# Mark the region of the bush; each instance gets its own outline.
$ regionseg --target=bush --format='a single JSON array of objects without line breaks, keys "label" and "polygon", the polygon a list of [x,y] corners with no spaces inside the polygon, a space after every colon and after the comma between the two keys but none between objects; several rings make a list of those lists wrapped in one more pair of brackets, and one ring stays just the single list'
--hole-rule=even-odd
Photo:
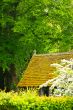
[{"label": "bush", "polygon": [[27,92],[21,92],[19,93],[15,92],[17,93],[11,92],[7,93],[3,92],[0,92],[0,110],[72,110],[73,108],[73,97],[51,97],[41,96],[43,97],[36,96],[38,95],[34,92],[29,92],[25,93]]},{"label": "bush", "polygon": [[58,76],[57,77],[52,79],[45,82],[44,84],[40,85],[40,88],[44,87],[48,87],[46,86],[51,85],[50,90],[50,95],[59,96],[73,96],[73,59],[72,58],[68,60],[62,59],[59,65],[58,63],[51,64],[51,66],[56,67],[56,70],[54,74],[56,73]]},{"label": "bush", "polygon": [[56,71],[59,75],[53,82],[51,88],[49,89],[54,90],[53,94],[56,95],[57,95],[61,96],[59,95],[64,96],[73,96],[73,59],[72,58],[69,60],[64,60],[66,59],[61,60],[61,63],[59,64],[51,64],[56,67],[57,70]]}]

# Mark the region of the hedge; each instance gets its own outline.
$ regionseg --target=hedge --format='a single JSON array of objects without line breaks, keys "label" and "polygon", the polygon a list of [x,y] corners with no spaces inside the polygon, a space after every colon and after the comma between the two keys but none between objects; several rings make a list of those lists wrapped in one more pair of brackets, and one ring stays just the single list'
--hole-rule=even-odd
[{"label": "hedge", "polygon": [[22,92],[19,93],[15,92],[17,93],[11,92],[7,93],[3,92],[0,92],[0,110],[73,110],[73,97],[67,97],[69,96],[63,97],[47,97],[45,96],[39,97],[36,93],[32,92],[33,93],[27,92],[28,93]]}]

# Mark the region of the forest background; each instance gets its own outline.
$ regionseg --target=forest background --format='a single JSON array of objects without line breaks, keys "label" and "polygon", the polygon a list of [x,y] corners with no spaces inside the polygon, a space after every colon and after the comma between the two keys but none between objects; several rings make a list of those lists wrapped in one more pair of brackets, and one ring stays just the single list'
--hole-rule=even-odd
[{"label": "forest background", "polygon": [[0,3],[0,75],[1,73],[0,81],[2,85],[0,85],[1,88],[7,87],[7,92],[10,88],[14,78],[16,78],[18,82],[22,75],[23,70],[25,70],[29,61],[32,56],[34,52],[35,49],[37,53],[38,54],[58,52],[61,52],[72,51],[73,47],[73,0],[1,0]]}]

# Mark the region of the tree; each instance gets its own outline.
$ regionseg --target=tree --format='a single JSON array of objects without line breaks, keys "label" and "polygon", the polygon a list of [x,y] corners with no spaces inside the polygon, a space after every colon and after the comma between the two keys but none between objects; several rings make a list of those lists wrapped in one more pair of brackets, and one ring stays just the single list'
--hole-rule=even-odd
[{"label": "tree", "polygon": [[[0,68],[1,66],[0,73],[1,74],[3,81],[2,79],[2,83],[0,83],[4,86],[2,88],[0,87],[1,89],[4,88],[5,85],[7,90],[7,88],[6,81],[4,80],[10,81],[8,82],[11,86],[12,81],[11,79],[15,76],[14,75],[13,73],[16,71],[14,69],[14,72],[10,69],[13,67],[14,68],[13,64],[14,66],[15,64],[15,60],[14,60],[16,49],[17,51],[18,38],[18,34],[13,32],[12,27],[13,29],[15,21],[16,13],[16,9],[18,2],[15,0],[10,1],[12,0],[4,0],[0,1]],[[11,74],[11,77],[9,77],[9,74]],[[11,68],[10,66],[11,64],[12,66]],[[7,80],[9,78],[10,80]]]},{"label": "tree", "polygon": [[72,34],[73,26],[73,5],[72,0],[39,0],[27,0],[22,0],[19,4],[17,8],[17,9],[19,13],[17,17],[17,21],[16,21],[14,29],[15,32],[22,32],[24,34],[22,38],[21,39],[21,43],[22,43],[27,47],[27,51],[32,50],[33,48],[37,50],[37,53],[57,52],[58,51],[67,51],[72,49],[73,47],[72,40],[73,42],[73,32]]},{"label": "tree", "polygon": [[[23,68],[25,68],[26,65],[29,59],[27,59],[31,57],[30,56],[29,54],[26,58],[25,56],[27,55],[24,54],[25,50],[24,51],[24,47],[23,43],[21,46],[20,41],[20,39],[23,35],[23,33],[19,32],[18,33],[13,31],[14,25],[16,21],[16,18],[17,14],[18,14],[16,9],[20,1],[16,0],[4,0],[0,1],[0,65],[1,69],[0,70],[0,74],[1,74],[3,79],[1,85],[3,82],[3,89],[5,85],[6,91],[9,91],[14,80],[13,81],[14,76],[16,76],[17,74],[18,80],[19,78]],[[17,73],[16,75],[15,74],[15,69]],[[14,73],[13,71],[14,69]]]},{"label": "tree", "polygon": [[10,66],[11,64],[16,66],[15,67],[17,72],[18,77],[20,77],[20,75],[23,69],[26,68],[27,65],[30,59],[33,54],[33,50],[36,50],[38,54],[39,53],[44,53],[53,52],[66,51],[71,50],[73,47],[72,40],[73,42],[73,32],[72,34],[73,26],[73,5],[72,0],[34,0],[27,0],[3,0],[1,1],[0,2],[0,67],[3,68],[3,71],[8,70],[9,72]]}]

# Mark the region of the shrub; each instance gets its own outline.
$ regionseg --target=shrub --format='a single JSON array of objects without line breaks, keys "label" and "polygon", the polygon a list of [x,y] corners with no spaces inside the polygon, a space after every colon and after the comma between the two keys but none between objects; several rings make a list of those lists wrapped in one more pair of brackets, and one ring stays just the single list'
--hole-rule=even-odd
[{"label": "shrub", "polygon": [[[54,95],[60,95],[58,96],[62,95],[65,96],[63,95],[68,96],[73,96],[73,59],[67,60],[63,59],[63,61],[62,59],[60,64],[53,64],[53,66],[55,66],[57,70],[56,71],[59,75],[53,82],[51,88],[50,87],[51,90],[55,89],[54,90],[53,94],[54,92]],[[54,88],[55,86],[57,88],[54,89]]]},{"label": "shrub", "polygon": [[11,92],[7,93],[3,92],[0,92],[0,110],[72,110],[73,108],[73,97],[51,97],[41,96],[43,97],[36,96],[38,95],[34,92],[29,92],[29,90],[26,94],[26,92],[21,92],[19,93],[15,92],[17,93]]},{"label": "shrub", "polygon": [[62,59],[64,60],[61,60],[60,64],[54,63],[56,64],[50,64],[55,67],[56,67],[56,69],[55,73],[59,75],[57,77],[52,79],[45,82],[44,84],[40,85],[40,88],[44,86],[46,87],[47,86],[50,84],[51,84],[50,90],[50,94],[56,96],[73,96],[73,59],[68,60]]}]

